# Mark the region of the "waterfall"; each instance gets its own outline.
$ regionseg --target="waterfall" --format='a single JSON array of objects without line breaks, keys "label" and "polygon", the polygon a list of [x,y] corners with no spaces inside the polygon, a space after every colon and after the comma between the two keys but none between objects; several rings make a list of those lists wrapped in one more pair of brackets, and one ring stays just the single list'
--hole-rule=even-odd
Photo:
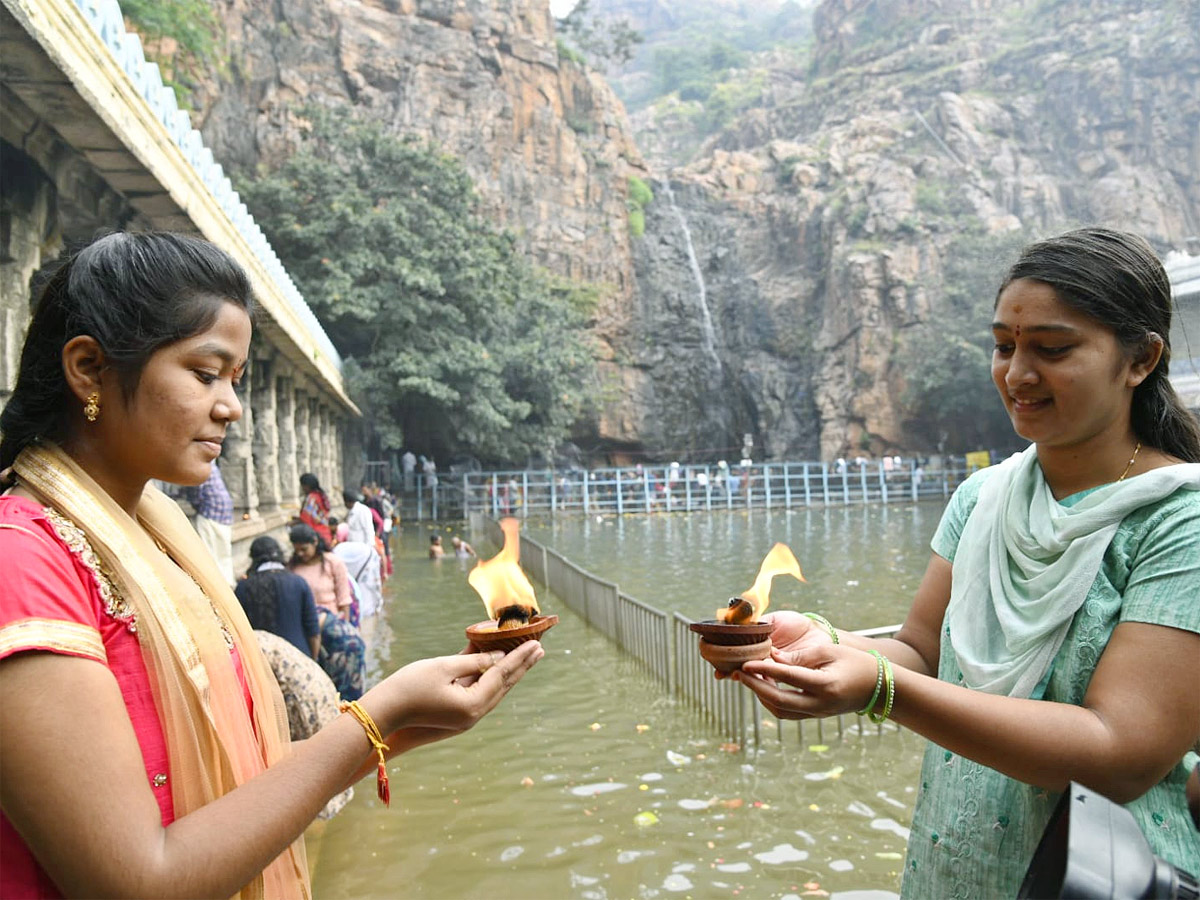
[{"label": "waterfall", "polygon": [[708,303],[706,287],[701,269],[696,255],[690,230],[682,210],[677,206],[669,178],[663,178],[659,183],[679,224],[680,229],[684,238],[688,262],[696,284],[696,299],[702,330],[702,341],[705,352],[713,361],[719,373],[721,367],[721,362],[716,350],[716,333]]}]

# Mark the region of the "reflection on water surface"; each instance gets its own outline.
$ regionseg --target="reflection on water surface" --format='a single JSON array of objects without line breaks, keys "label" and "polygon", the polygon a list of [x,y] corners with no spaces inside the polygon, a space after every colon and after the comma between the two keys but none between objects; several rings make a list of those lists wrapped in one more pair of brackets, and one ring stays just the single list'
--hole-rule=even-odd
[{"label": "reflection on water surface", "polygon": [[[497,711],[466,735],[407,754],[392,765],[392,809],[364,788],[314,845],[316,897],[543,898],[797,897],[827,891],[845,900],[890,896],[897,888],[923,740],[896,730],[839,740],[831,727],[820,743],[811,724],[800,742],[794,722],[785,724],[782,739],[770,716],[763,729],[768,739],[759,750],[732,747],[555,599],[538,591],[543,610],[562,617],[545,641],[546,656]],[[781,582],[772,607],[820,610],[840,626],[866,627],[899,621],[923,570],[940,506],[700,514],[528,523],[525,530],[646,602],[697,617],[708,616],[724,598],[749,586],[765,551],[778,539],[796,552],[809,584]],[[450,557],[435,563],[425,558],[429,531],[411,526],[404,530],[385,621],[373,622],[371,667],[376,674],[423,656],[461,650],[464,626],[484,618],[481,600],[466,584],[466,566]]]}]

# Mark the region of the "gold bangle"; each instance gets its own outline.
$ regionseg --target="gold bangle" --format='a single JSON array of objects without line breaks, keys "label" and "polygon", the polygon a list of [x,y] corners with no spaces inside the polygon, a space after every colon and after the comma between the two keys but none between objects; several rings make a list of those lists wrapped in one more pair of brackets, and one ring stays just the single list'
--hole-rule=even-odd
[{"label": "gold bangle", "polygon": [[390,807],[390,789],[388,776],[385,765],[386,759],[385,753],[390,749],[383,741],[379,728],[366,710],[356,701],[343,702],[339,703],[339,711],[348,712],[360,723],[379,758],[377,773],[377,792],[380,799],[385,805]]}]

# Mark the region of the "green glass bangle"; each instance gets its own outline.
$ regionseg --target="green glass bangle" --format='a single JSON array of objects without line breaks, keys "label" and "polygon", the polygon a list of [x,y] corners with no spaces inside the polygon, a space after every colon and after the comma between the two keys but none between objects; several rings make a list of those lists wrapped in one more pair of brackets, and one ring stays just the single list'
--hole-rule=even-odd
[{"label": "green glass bangle", "polygon": [[829,620],[823,616],[819,614],[811,612],[805,612],[803,615],[818,623],[827,629],[831,638],[832,643],[836,645],[840,643],[838,635],[836,630]]},{"label": "green glass bangle", "polygon": [[869,714],[879,697],[884,681],[884,657],[877,651],[873,649],[866,651],[877,659],[877,677],[875,689],[870,699],[863,709],[857,712],[858,715],[864,715]]},{"label": "green glass bangle", "polygon": [[868,713],[868,717],[874,724],[880,724],[889,718],[893,707],[894,697],[894,677],[890,661],[881,656],[884,666],[884,676],[886,687],[886,696],[883,711],[879,714],[872,712]]}]

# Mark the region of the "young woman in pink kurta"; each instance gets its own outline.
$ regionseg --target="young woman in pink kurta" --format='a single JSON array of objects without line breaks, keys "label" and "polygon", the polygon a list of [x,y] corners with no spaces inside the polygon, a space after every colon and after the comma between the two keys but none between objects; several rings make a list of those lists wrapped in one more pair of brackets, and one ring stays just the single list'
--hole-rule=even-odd
[{"label": "young woman in pink kurta", "polygon": [[[229,896],[306,898],[310,892],[301,834],[328,800],[374,767],[371,743],[355,717],[340,715],[303,743],[289,747],[284,703],[240,605],[184,515],[150,480],[196,486],[207,479],[227,431],[243,412],[235,389],[250,353],[252,299],[246,274],[223,251],[197,238],[164,234],[110,234],[79,251],[47,281],[33,313],[14,390],[0,417],[0,558],[0,812],[0,897],[113,896]],[[537,644],[501,657],[473,654],[422,660],[401,669],[362,696],[361,710],[376,721],[393,755],[472,727],[542,654]]]}]

